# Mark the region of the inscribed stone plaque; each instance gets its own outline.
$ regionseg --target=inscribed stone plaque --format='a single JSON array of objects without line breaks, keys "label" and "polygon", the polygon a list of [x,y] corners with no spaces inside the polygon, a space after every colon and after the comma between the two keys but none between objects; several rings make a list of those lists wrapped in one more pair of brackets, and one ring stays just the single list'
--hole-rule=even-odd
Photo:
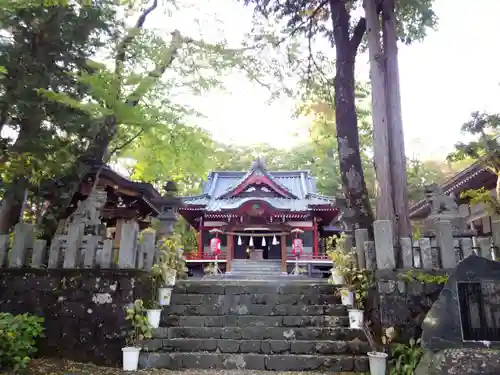
[{"label": "inscribed stone plaque", "polygon": [[439,350],[449,348],[484,348],[483,341],[491,341],[491,347],[500,348],[500,340],[494,338],[500,337],[500,331],[494,323],[500,321],[500,303],[496,303],[500,298],[500,263],[475,255],[471,255],[460,262],[448,279],[439,296],[428,313],[422,325],[422,345],[428,350]]}]

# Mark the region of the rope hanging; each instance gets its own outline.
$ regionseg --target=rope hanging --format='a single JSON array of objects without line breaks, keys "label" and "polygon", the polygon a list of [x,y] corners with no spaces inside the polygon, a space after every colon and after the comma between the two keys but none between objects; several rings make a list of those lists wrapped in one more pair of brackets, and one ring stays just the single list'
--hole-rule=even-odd
[{"label": "rope hanging", "polygon": [[290,233],[288,232],[281,232],[261,233],[263,234],[257,233],[253,233],[235,232],[224,232],[224,234],[228,235],[232,235],[242,237],[250,237],[254,236],[259,237],[270,237],[286,235],[290,235]]}]

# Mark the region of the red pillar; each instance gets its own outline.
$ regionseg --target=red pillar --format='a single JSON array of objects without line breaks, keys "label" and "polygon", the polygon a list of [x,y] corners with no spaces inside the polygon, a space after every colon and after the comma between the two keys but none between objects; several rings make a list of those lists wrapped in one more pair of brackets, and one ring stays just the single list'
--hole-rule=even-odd
[{"label": "red pillar", "polygon": [[314,221],[313,230],[313,258],[317,258],[319,253],[318,246],[318,228],[316,220],[316,218],[314,218],[313,221]]}]

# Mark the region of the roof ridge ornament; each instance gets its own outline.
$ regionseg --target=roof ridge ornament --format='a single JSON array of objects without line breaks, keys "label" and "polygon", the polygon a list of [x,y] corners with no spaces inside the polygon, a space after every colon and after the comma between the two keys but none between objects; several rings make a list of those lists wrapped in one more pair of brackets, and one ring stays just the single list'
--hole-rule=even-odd
[{"label": "roof ridge ornament", "polygon": [[263,170],[267,170],[267,167],[266,162],[264,156],[258,156],[254,161],[251,168],[252,170],[259,169]]}]

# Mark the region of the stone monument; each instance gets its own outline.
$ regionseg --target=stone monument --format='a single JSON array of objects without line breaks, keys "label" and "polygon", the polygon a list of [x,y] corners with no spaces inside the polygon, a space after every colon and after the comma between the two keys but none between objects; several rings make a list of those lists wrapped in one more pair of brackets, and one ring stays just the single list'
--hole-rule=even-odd
[{"label": "stone monument", "polygon": [[428,313],[422,325],[422,346],[426,351],[415,372],[416,375],[446,375],[450,374],[471,375],[491,375],[500,373],[500,328],[497,324],[500,307],[500,263],[475,255],[471,255],[463,260],[449,277],[438,298]]},{"label": "stone monument", "polygon": [[85,233],[99,235],[99,228],[101,224],[100,218],[102,209],[103,209],[107,201],[107,193],[105,190],[98,188],[93,188],[87,198],[82,201],[78,201],[76,209],[68,219],[66,223],[66,229],[73,224],[85,224]]},{"label": "stone monument", "polygon": [[453,231],[453,235],[458,236],[471,236],[475,234],[475,232],[467,228],[467,225],[464,219],[460,216],[457,202],[454,194],[446,195],[441,187],[436,184],[432,184],[425,187],[425,196],[427,201],[431,207],[431,211],[424,223],[425,229],[424,233],[430,236],[434,236],[436,233],[436,224],[440,222],[450,223]]}]

